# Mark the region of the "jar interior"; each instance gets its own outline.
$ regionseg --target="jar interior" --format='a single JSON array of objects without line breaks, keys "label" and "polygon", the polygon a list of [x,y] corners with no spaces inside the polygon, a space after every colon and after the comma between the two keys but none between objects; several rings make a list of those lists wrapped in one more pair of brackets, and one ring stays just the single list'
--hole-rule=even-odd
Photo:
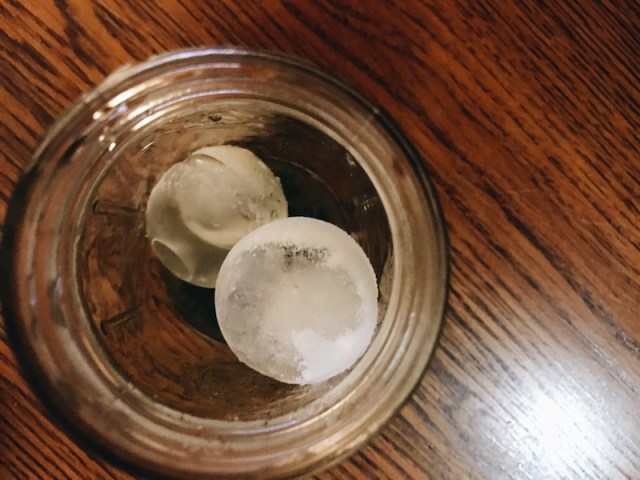
[{"label": "jar interior", "polygon": [[349,146],[340,143],[319,128],[269,106],[258,108],[252,100],[236,99],[232,102],[218,102],[177,109],[170,109],[132,128],[112,132],[98,161],[103,165],[99,175],[91,176],[83,214],[76,222],[74,258],[79,297],[96,335],[114,364],[126,380],[156,401],[189,414],[221,420],[256,420],[274,417],[303,407],[321,396],[340,380],[340,376],[316,385],[299,386],[284,384],[260,374],[240,363],[225,343],[215,320],[214,291],[183,282],[169,272],[156,257],[146,236],[145,205],[152,188],[166,170],[200,147],[224,144],[242,146],[252,151],[266,163],[280,180],[289,205],[289,215],[313,217],[336,224],[354,237],[370,258],[381,290],[379,319],[384,318],[386,297],[385,286],[392,284],[392,246],[388,218],[374,187]]}]

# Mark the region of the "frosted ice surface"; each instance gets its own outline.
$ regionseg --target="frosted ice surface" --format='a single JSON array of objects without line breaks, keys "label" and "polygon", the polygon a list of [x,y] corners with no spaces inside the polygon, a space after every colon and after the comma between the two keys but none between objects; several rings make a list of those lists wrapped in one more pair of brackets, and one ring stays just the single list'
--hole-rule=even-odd
[{"label": "frosted ice surface", "polygon": [[332,377],[351,367],[363,354],[371,341],[377,321],[377,288],[375,274],[368,258],[361,248],[346,232],[331,224],[310,218],[293,217],[275,221],[253,230],[232,248],[221,267],[215,291],[216,311],[221,330],[228,344],[242,362],[261,373],[287,383],[304,384],[316,383]]},{"label": "frosted ice surface", "polygon": [[160,179],[151,192],[146,211],[147,233],[157,256],[169,270],[181,279],[200,286],[214,287],[219,269],[229,249],[248,232],[270,221],[287,216],[287,203],[279,181],[265,164],[249,150],[233,146],[212,146],[196,150],[185,160],[172,166]]}]

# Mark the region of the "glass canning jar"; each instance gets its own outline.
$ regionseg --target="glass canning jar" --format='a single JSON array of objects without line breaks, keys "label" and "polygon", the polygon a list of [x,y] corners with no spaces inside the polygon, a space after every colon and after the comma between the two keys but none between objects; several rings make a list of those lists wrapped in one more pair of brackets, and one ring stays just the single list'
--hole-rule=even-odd
[{"label": "glass canning jar", "polygon": [[[443,220],[422,160],[388,116],[331,75],[306,62],[278,54],[235,48],[199,48],[168,53],[119,70],[71,106],[49,130],[18,186],[10,204],[2,245],[2,297],[10,338],[27,378],[54,415],[87,445],[140,471],[183,478],[282,477],[313,472],[350,454],[380,428],[400,406],[418,382],[434,348],[445,307],[448,264]],[[352,369],[326,382],[308,386],[285,385],[259,375],[238,362],[221,338],[213,313],[213,292],[179,282],[162,267],[145,238],[144,209],[150,190],[164,171],[200,146],[233,143],[253,150],[281,178],[292,214],[327,219],[348,231],[368,253],[378,277],[380,313],[376,334],[368,350]]]}]

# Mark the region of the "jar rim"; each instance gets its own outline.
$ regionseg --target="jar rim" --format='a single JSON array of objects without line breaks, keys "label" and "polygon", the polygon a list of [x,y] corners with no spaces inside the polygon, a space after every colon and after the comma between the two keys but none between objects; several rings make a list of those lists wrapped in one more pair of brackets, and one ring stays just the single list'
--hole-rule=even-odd
[{"label": "jar rim", "polygon": [[[433,352],[442,324],[448,289],[449,262],[445,226],[437,196],[430,181],[423,161],[389,115],[329,73],[309,62],[278,53],[234,47],[204,47],[166,53],[154,56],[144,62],[122,68],[112,74],[93,90],[83,96],[61,115],[48,132],[34,156],[18,186],[9,206],[1,249],[2,266],[12,274],[2,277],[2,301],[10,339],[31,384],[47,405],[69,430],[80,433],[85,439],[93,427],[85,424],[78,430],[77,418],[71,418],[58,401],[56,390],[59,386],[51,382],[45,360],[51,353],[35,343],[43,334],[43,323],[52,322],[50,318],[39,316],[42,312],[37,304],[44,301],[38,294],[48,291],[27,275],[35,264],[45,265],[43,246],[39,246],[37,232],[43,220],[41,199],[35,196],[55,175],[45,178],[58,165],[50,165],[53,158],[59,165],[75,153],[74,146],[83,136],[69,135],[90,114],[112,101],[110,108],[117,108],[119,95],[132,89],[162,72],[171,72],[176,66],[194,63],[196,67],[211,59],[217,61],[233,59],[241,63],[254,60],[286,70],[291,69],[339,92],[364,112],[368,112],[378,131],[387,135],[387,139],[402,155],[405,171],[410,171],[415,178],[410,179],[428,209],[429,233],[433,251],[430,258],[436,265],[429,265],[437,285],[432,289],[428,331],[422,329],[421,338],[405,338],[403,345],[412,356],[399,390],[382,393],[383,400],[369,399],[381,413],[374,418],[368,417],[358,432],[338,448],[327,445],[328,438],[308,439],[307,446],[312,454],[304,457],[299,465],[283,464],[281,459],[274,463],[273,473],[283,472],[287,474],[326,466],[350,454],[379,429],[400,407],[417,384]],[[204,472],[196,471],[186,472],[142,458],[123,459],[134,467],[155,471],[160,467],[171,473],[196,477]],[[113,451],[122,460],[122,448],[89,439],[89,444],[110,458]],[[411,308],[406,321],[415,324],[420,320]],[[399,224],[394,234],[401,236]],[[392,361],[406,361],[395,356]],[[257,462],[256,466],[262,468],[265,464]],[[55,299],[48,299],[52,305]]]}]

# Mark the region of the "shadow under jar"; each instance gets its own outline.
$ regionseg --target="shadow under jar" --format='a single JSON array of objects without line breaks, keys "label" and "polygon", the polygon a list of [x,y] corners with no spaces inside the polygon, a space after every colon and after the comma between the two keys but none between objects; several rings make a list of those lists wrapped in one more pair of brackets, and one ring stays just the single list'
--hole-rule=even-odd
[{"label": "shadow under jar", "polygon": [[[289,476],[310,472],[341,459],[363,443],[396,411],[418,381],[434,347],[445,304],[447,275],[446,248],[441,216],[420,160],[389,118],[357,94],[312,65],[280,55],[241,49],[199,49],[170,53],[118,71],[65,112],[47,135],[11,201],[2,249],[4,261],[11,274],[4,279],[3,300],[14,346],[32,384],[58,417],[91,444],[144,471],[185,478],[226,478],[234,474],[258,478]],[[318,385],[293,386],[267,378],[240,363],[224,342],[215,320],[213,291],[187,284],[168,273],[154,254],[145,233],[145,205],[152,188],[166,170],[202,146],[233,144],[252,150],[280,177],[292,216],[307,215],[334,223],[350,233],[369,255],[379,283],[379,315],[377,331],[368,350],[351,370]]]}]

